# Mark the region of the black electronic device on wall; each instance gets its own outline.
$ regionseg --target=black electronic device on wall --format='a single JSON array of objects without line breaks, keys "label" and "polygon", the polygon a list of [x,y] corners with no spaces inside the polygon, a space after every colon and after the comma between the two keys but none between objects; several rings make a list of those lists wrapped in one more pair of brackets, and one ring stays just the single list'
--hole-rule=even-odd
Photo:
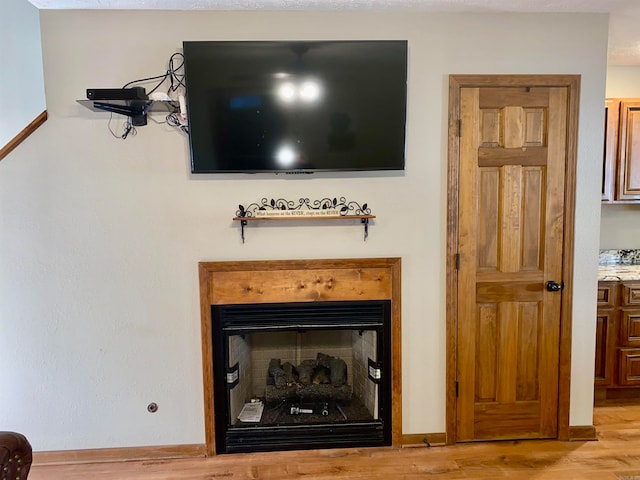
[{"label": "black electronic device on wall", "polygon": [[407,84],[407,42],[400,40],[370,41],[185,41],[184,46],[187,103],[192,173],[232,173],[397,170],[404,170]]},{"label": "black electronic device on wall", "polygon": [[86,92],[87,99],[92,100],[148,100],[144,87],[133,87],[131,88],[109,88],[87,89]]}]

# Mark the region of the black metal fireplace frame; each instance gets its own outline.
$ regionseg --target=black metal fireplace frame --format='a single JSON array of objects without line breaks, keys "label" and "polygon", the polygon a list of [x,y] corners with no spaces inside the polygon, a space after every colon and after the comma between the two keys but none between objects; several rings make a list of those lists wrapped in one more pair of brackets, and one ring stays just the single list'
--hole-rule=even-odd
[{"label": "black metal fireplace frame", "polygon": [[[364,300],[357,301],[290,302],[211,306],[213,361],[214,418],[216,445],[216,453],[230,453],[328,448],[386,446],[392,445],[391,318],[391,300]],[[244,426],[235,428],[230,421],[229,393],[226,374],[228,354],[229,336],[254,332],[327,330],[325,329],[366,330],[376,330],[378,360],[382,373],[378,399],[378,419],[374,421],[304,425]]]}]

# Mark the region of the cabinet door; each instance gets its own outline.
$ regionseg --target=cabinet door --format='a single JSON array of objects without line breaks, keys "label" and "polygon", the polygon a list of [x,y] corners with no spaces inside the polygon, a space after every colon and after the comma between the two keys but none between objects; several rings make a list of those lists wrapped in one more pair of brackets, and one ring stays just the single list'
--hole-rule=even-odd
[{"label": "cabinet door", "polygon": [[619,351],[619,384],[622,386],[636,386],[640,385],[640,349],[626,348],[621,348]]},{"label": "cabinet door", "polygon": [[616,340],[616,317],[614,309],[598,309],[597,315],[596,338],[595,369],[595,386],[609,386],[613,384]]},{"label": "cabinet door", "polygon": [[618,200],[640,200],[640,100],[636,99],[632,101],[627,101],[623,100],[620,105],[620,128],[619,161],[617,176],[617,181],[616,196]]},{"label": "cabinet door", "polygon": [[605,137],[602,182],[602,202],[610,202],[614,200],[615,185],[616,181],[615,170],[618,155],[619,115],[620,99],[606,99],[605,104]]}]

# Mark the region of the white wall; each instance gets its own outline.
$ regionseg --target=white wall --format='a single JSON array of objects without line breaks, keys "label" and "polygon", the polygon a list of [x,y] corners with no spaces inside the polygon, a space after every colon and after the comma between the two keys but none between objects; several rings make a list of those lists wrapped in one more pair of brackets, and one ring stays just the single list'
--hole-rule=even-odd
[{"label": "white wall", "polygon": [[[607,37],[607,15],[500,15],[496,14],[168,12],[43,11],[41,21],[50,120],[22,148],[0,163],[0,293],[2,385],[21,385],[0,393],[0,425],[26,432],[37,450],[196,443],[204,442],[197,261],[398,256],[403,258],[403,433],[445,432],[445,261],[448,74],[458,73],[562,73],[582,75],[577,197],[574,320],[571,425],[592,424],[593,357],[596,274],[600,206],[599,193]],[[87,88],[118,87],[133,79],[164,73],[170,55],[181,48],[182,40],[251,39],[331,39],[383,38],[409,40],[409,97],[406,171],[402,174],[374,173],[295,176],[252,175],[194,176],[189,173],[188,142],[182,134],[151,122],[125,141],[114,139],[107,129],[109,114],[92,112],[77,104]],[[342,196],[369,204],[376,216],[365,244],[360,225],[250,225],[246,244],[240,243],[239,228],[232,221],[237,205],[272,197],[292,198]],[[158,413],[148,414],[145,406],[152,401],[159,403]]]},{"label": "white wall", "polygon": [[[611,205],[603,204],[601,216],[600,249],[633,249],[640,248],[640,205]],[[611,66],[607,68],[606,87],[606,97],[611,98],[640,98],[640,66]]]},{"label": "white wall", "polygon": [[46,109],[44,91],[39,12],[28,0],[3,0],[0,7],[0,82],[0,149],[4,146]]}]

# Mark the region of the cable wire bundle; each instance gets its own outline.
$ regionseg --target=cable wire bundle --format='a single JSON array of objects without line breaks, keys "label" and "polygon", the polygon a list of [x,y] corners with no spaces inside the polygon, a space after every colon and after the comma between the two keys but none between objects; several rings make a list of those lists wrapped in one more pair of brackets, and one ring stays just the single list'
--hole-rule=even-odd
[{"label": "cable wire bundle", "polygon": [[[146,78],[134,80],[125,84],[122,88],[126,88],[137,83],[142,83],[154,80],[161,79],[159,83],[148,93],[149,95],[156,91],[168,78],[171,84],[166,93],[170,96],[169,92],[175,93],[180,88],[186,88],[184,82],[184,73],[179,73],[184,67],[184,56],[182,53],[176,52],[169,58],[169,68],[164,74]],[[175,57],[179,57],[181,62],[178,66],[174,66]]]},{"label": "cable wire bundle", "polygon": [[[159,80],[157,84],[149,91],[147,95],[151,95],[155,92],[168,80],[170,84],[166,91],[167,96],[171,99],[171,102],[179,102],[176,98],[184,94],[186,87],[184,81],[185,76],[184,71],[184,56],[181,52],[176,52],[169,57],[168,68],[165,73],[155,76],[133,80],[125,84],[122,88],[126,88],[132,85],[144,83]],[[188,126],[186,118],[186,112],[181,112],[179,107],[172,103],[173,111],[166,116],[164,122],[155,122],[158,123],[166,123],[171,126],[177,128],[188,135]],[[127,119],[124,125],[122,134],[117,134],[111,127],[112,116],[109,121],[108,127],[112,135],[116,138],[126,139],[130,135],[136,135],[137,131],[133,125],[131,119]]]}]

